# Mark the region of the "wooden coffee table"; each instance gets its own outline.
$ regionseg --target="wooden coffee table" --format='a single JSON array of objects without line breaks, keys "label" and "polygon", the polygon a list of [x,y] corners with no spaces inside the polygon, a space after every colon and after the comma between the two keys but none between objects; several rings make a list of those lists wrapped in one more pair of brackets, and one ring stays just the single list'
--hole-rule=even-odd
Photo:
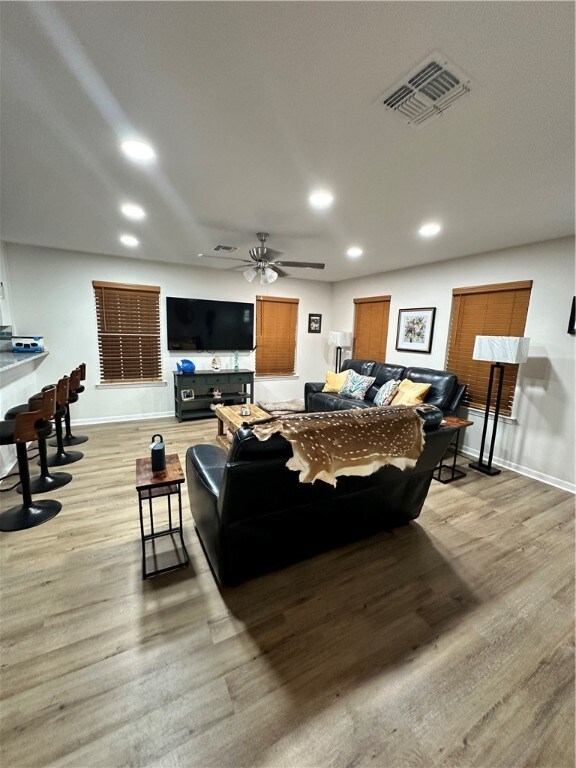
[{"label": "wooden coffee table", "polygon": [[[245,423],[249,424],[260,419],[268,418],[271,415],[257,406],[251,404],[247,406],[236,405],[232,406],[219,406],[214,410],[217,417],[217,440],[222,447],[228,449],[230,444],[226,434],[229,430],[232,434]],[[240,410],[244,407],[250,408],[250,415],[246,416],[241,415]]]}]

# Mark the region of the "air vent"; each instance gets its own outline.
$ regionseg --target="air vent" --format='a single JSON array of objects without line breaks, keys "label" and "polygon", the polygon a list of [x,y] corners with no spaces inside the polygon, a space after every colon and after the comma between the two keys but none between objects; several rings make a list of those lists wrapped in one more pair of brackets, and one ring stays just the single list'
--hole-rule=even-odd
[{"label": "air vent", "polygon": [[450,107],[456,100],[470,92],[471,79],[467,76],[441,53],[435,52],[411,71],[403,80],[387,91],[381,102],[410,125],[417,127],[429,120],[440,115]]},{"label": "air vent", "polygon": [[232,252],[237,250],[237,247],[218,244],[212,249],[215,251],[223,251]]}]

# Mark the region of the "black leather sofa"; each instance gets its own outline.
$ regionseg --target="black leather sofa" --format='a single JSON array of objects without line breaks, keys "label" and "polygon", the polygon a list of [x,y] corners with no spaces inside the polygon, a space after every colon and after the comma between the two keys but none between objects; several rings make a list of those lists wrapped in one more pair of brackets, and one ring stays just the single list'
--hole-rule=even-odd
[{"label": "black leather sofa", "polygon": [[389,465],[366,477],[344,476],[339,478],[336,487],[323,482],[299,483],[299,473],[288,469],[284,466],[292,454],[291,444],[278,434],[261,443],[247,426],[237,431],[228,452],[212,444],[194,445],[187,450],[186,471],[191,512],[203,547],[216,579],[222,584],[233,584],[360,538],[407,523],[418,517],[424,504],[435,467],[443,455],[455,432],[453,427],[426,432],[424,449],[413,469],[402,470]]},{"label": "black leather sofa", "polygon": [[456,415],[466,388],[464,384],[459,384],[456,375],[445,371],[426,368],[401,366],[360,359],[348,359],[343,362],[342,370],[350,369],[361,375],[376,377],[375,382],[367,392],[364,400],[358,400],[335,393],[322,392],[325,382],[306,382],[304,397],[307,412],[319,412],[374,407],[374,399],[381,385],[391,379],[409,379],[416,383],[432,383],[424,401],[426,405],[432,405],[441,410],[444,416]]}]

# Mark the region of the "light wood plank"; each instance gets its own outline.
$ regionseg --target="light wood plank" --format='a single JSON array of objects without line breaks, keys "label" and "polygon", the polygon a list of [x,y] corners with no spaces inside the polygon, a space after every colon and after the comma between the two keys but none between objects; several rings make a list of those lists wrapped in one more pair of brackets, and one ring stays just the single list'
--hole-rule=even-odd
[{"label": "light wood plank", "polygon": [[[233,588],[217,589],[196,534],[183,487],[185,537],[192,566],[142,582],[135,459],[148,456],[151,434],[163,434],[167,453],[177,453],[184,468],[187,446],[216,439],[216,419],[178,424],[174,418],[82,427],[90,442],[81,446],[85,459],[67,467],[75,480],[53,494],[64,506],[58,517],[35,529],[0,535],[1,578],[0,759],[8,768],[161,766],[294,768],[366,766],[432,766],[574,768],[574,496],[507,471],[492,479],[473,472],[449,486],[433,482],[424,511],[416,523],[324,554]],[[0,496],[3,509],[21,499],[12,492]]]}]

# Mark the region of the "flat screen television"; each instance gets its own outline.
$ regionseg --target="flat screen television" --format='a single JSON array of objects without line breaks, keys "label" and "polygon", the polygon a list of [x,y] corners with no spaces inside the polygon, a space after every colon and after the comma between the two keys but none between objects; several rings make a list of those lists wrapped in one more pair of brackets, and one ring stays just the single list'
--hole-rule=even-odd
[{"label": "flat screen television", "polygon": [[197,299],[166,297],[168,349],[176,351],[245,351],[252,350],[254,346],[254,305],[250,303]]}]

